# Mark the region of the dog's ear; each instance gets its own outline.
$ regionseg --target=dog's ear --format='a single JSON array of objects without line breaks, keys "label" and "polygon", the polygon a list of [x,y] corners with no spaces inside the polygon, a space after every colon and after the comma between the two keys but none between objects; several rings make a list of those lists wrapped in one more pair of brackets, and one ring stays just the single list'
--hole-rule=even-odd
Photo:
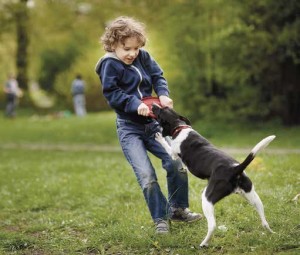
[{"label": "dog's ear", "polygon": [[189,119],[183,116],[179,116],[179,119],[183,121],[188,125],[191,125],[191,123]]}]

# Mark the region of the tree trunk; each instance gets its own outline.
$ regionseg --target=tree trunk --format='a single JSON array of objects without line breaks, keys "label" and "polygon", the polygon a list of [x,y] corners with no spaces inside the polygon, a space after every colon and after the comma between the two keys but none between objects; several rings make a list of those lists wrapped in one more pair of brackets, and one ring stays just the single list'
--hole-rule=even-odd
[{"label": "tree trunk", "polygon": [[285,97],[285,101],[283,105],[284,109],[282,118],[285,125],[299,125],[300,123],[300,65],[298,64],[293,63],[291,59],[290,59],[284,64],[283,69],[283,87],[285,91],[284,93]]},{"label": "tree trunk", "polygon": [[29,43],[28,28],[28,15],[27,0],[20,0],[20,1],[17,5],[17,9],[15,14],[16,26],[17,47],[16,58],[17,75],[17,79],[21,88],[27,90],[28,86],[28,72],[27,74],[28,66],[28,53],[27,51]]}]

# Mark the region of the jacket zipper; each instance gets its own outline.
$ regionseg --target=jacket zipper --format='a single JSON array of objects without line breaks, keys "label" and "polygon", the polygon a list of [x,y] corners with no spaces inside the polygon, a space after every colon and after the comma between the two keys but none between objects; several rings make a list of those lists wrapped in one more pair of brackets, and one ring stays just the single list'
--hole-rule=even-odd
[{"label": "jacket zipper", "polygon": [[142,75],[139,69],[133,65],[131,65],[132,68],[137,71],[138,74],[140,78],[140,81],[137,87],[137,90],[142,100],[143,96],[140,90],[140,86],[142,82],[143,78],[142,79]]}]

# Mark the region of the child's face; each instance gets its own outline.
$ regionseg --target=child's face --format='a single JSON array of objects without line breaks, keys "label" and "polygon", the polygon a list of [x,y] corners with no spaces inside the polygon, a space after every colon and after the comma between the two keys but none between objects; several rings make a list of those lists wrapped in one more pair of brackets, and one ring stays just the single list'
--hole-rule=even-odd
[{"label": "child's face", "polygon": [[128,65],[132,64],[135,59],[138,55],[140,47],[140,45],[136,37],[129,37],[123,42],[125,43],[119,42],[117,43],[114,49],[115,52],[118,58],[123,62]]}]

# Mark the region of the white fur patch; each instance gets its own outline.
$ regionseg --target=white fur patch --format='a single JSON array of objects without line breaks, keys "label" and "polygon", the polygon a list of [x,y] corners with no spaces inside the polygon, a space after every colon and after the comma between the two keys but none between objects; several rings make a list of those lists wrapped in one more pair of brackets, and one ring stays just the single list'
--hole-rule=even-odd
[{"label": "white fur patch", "polygon": [[177,137],[173,140],[172,140],[171,144],[172,152],[173,154],[177,154],[177,155],[181,153],[180,147],[183,141],[186,140],[190,132],[194,130],[192,128],[189,128],[185,129],[181,130],[181,131]]}]

